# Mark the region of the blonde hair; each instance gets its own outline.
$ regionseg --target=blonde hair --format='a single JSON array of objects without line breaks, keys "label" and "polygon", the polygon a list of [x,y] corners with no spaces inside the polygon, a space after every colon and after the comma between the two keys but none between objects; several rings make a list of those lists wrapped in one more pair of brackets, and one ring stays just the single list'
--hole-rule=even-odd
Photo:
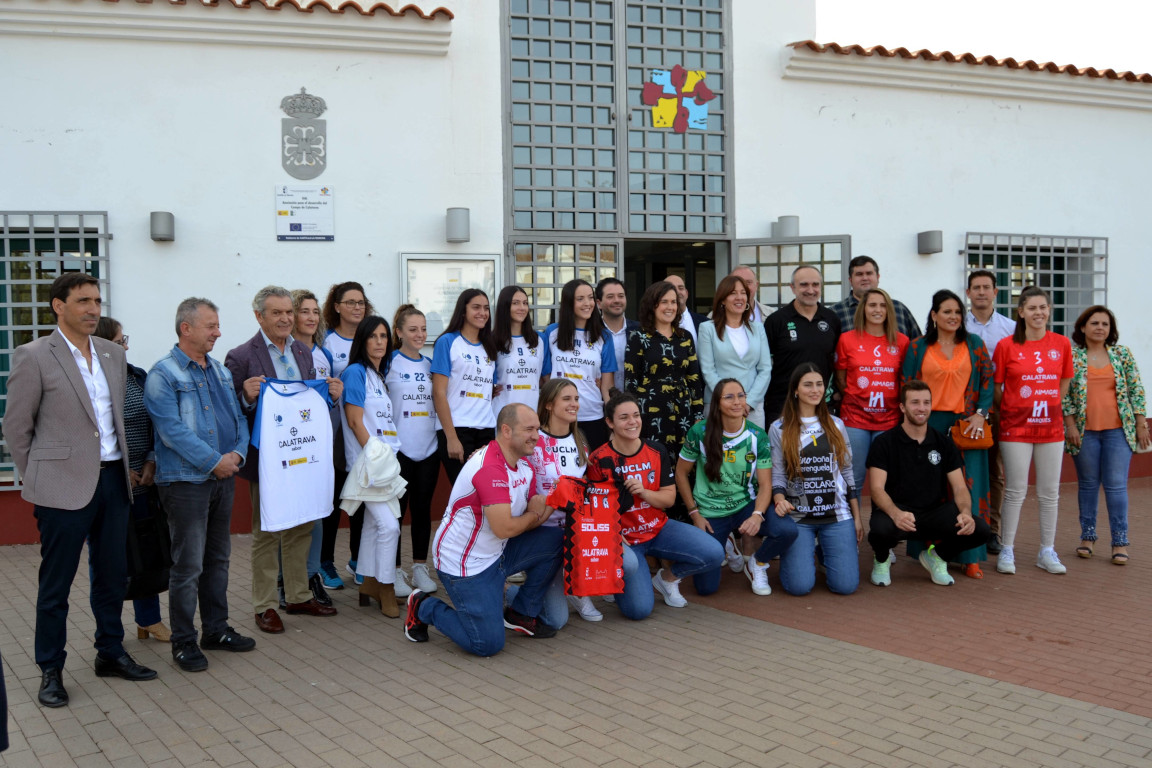
[{"label": "blonde hair", "polygon": [[320,303],[315,294],[306,289],[298,289],[291,291],[291,296],[294,312],[298,314],[302,305],[303,301],[311,299],[316,302],[318,311],[320,314],[317,328],[312,337],[312,342],[314,346],[323,346],[326,329]]}]

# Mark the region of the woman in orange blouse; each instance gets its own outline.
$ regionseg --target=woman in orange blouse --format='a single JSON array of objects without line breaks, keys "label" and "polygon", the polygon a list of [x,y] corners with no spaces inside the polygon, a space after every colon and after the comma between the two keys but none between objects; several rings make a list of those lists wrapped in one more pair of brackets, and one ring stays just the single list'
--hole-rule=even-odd
[{"label": "woman in orange blouse", "polygon": [[[965,330],[963,305],[956,293],[942,289],[934,294],[925,334],[910,344],[903,364],[903,380],[920,379],[928,383],[932,396],[932,412],[928,425],[946,434],[958,420],[967,419],[966,436],[983,437],[993,397],[993,370],[988,352],[981,339]],[[963,450],[966,478],[971,493],[972,515],[987,521],[990,489],[987,450]],[[982,546],[962,552],[957,561],[964,565],[965,576],[983,578],[979,563],[986,559],[987,549]],[[922,546],[918,542],[907,542],[908,554],[916,557]]]}]

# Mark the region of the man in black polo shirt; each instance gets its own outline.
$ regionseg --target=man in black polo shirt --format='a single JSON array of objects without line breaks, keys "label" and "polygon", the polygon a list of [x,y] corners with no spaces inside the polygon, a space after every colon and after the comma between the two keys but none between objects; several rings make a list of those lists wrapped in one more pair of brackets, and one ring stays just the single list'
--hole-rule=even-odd
[{"label": "man in black polo shirt", "polygon": [[870,581],[877,586],[891,585],[889,552],[899,541],[910,539],[935,543],[920,554],[919,559],[937,585],[951,585],[954,581],[947,571],[947,563],[961,552],[985,544],[992,535],[985,521],[972,517],[970,496],[963,472],[963,458],[950,437],[928,426],[932,402],[928,385],[922,381],[910,380],[902,387],[900,404],[904,422],[874,439],[867,460],[871,488],[872,510],[868,540],[874,551],[874,563]]},{"label": "man in black polo shirt", "polygon": [[841,325],[836,313],[821,303],[822,279],[820,271],[811,266],[800,266],[792,272],[791,287],[796,298],[768,316],[764,322],[772,358],[771,378],[765,397],[765,427],[769,427],[782,411],[792,372],[800,363],[813,362],[820,370],[827,386],[831,385],[835,350],[841,331]]}]

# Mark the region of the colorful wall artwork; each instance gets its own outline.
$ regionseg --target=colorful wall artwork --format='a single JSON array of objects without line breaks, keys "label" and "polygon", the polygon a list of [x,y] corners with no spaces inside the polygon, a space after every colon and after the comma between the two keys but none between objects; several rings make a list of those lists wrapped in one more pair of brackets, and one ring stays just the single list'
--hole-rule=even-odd
[{"label": "colorful wall artwork", "polygon": [[671,70],[653,69],[650,82],[643,84],[641,98],[642,104],[652,107],[652,127],[663,128],[671,127],[675,133],[684,133],[689,128],[707,130],[708,102],[714,99],[715,95],[704,82],[707,72],[699,70],[689,71],[676,64]]}]

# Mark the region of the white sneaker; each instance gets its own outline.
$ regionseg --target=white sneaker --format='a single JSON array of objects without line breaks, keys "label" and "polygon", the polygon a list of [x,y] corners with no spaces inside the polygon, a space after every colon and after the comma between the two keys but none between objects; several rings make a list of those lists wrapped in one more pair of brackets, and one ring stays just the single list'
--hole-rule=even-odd
[{"label": "white sneaker", "polygon": [[890,549],[888,558],[887,562],[890,564],[894,564],[896,561],[896,554],[894,549]]},{"label": "white sneaker", "polygon": [[1013,546],[1003,546],[997,558],[996,570],[1001,573],[1008,574],[1015,574],[1016,570],[1014,560]]},{"label": "white sneaker", "polygon": [[577,611],[581,618],[587,621],[596,622],[603,620],[603,615],[594,605],[590,597],[586,596],[574,596],[570,595],[566,598],[571,609]]},{"label": "white sneaker", "polygon": [[1049,547],[1040,550],[1036,565],[1052,574],[1065,574],[1067,569],[1059,560],[1055,548]]},{"label": "white sneaker", "polygon": [[679,579],[670,582],[663,579],[663,570],[661,567],[652,578],[652,583],[656,592],[661,595],[666,605],[676,608],[681,608],[686,606],[689,602],[680,594],[679,587]]},{"label": "white sneaker", "polygon": [[397,568],[395,575],[394,590],[397,598],[406,598],[412,593],[412,587],[409,583],[407,574],[401,569]]},{"label": "white sneaker", "polygon": [[431,577],[427,565],[423,563],[415,563],[412,568],[412,578],[411,582],[413,588],[425,593],[434,593],[437,589],[437,584]]},{"label": "white sneaker", "polygon": [[754,594],[762,596],[766,596],[771,594],[771,588],[768,582],[768,572],[770,565],[766,563],[762,565],[756,561],[754,557],[749,557],[744,568],[744,573],[751,583],[751,588]]},{"label": "white sneaker", "polygon": [[616,596],[613,594],[603,596],[603,600],[608,603],[614,604],[616,601]]},{"label": "white sneaker", "polygon": [[507,576],[506,581],[512,584],[523,584],[526,579],[526,574],[524,571],[520,571]]},{"label": "white sneaker", "polygon": [[730,534],[725,542],[725,550],[727,562],[731,572],[738,573],[744,569],[745,563],[745,558],[741,553],[736,541],[734,534]]}]

